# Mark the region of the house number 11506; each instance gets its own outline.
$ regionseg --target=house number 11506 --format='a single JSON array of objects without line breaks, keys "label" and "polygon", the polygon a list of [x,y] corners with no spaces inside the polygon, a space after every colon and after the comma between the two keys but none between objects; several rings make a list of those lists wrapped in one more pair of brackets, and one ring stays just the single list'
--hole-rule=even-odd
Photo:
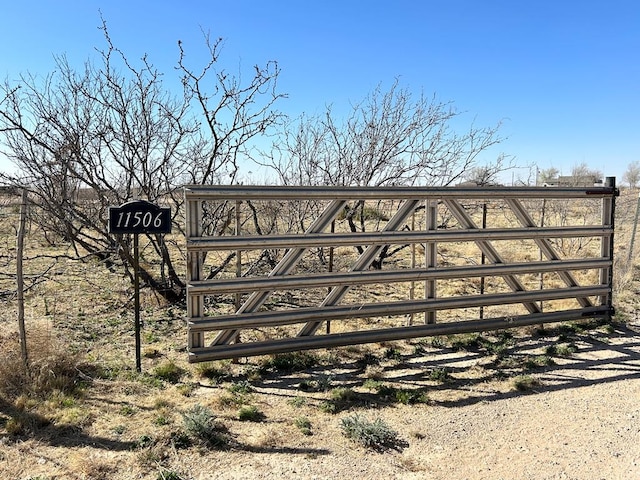
[{"label": "house number 11506", "polygon": [[129,211],[130,212],[119,212],[116,225],[116,228],[125,228],[129,227],[133,228],[137,228],[141,226],[146,229],[152,226],[155,228],[159,228],[162,224],[162,220],[163,212],[161,211],[154,215],[151,211],[143,212],[137,211],[133,212]]},{"label": "house number 11506", "polygon": [[109,231],[112,233],[169,233],[171,230],[171,215],[170,208],[163,208],[146,201],[139,200],[126,203],[118,207],[109,207]]}]

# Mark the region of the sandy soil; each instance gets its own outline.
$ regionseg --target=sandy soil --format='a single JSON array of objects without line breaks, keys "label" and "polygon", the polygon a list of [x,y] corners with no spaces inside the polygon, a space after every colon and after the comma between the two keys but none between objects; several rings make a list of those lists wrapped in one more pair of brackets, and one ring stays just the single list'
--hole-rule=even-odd
[{"label": "sandy soil", "polygon": [[[333,414],[321,412],[317,405],[328,397],[326,393],[300,392],[299,382],[310,375],[329,374],[339,383],[361,388],[362,379],[350,364],[325,366],[325,370],[270,376],[256,383],[253,402],[265,413],[265,421],[258,423],[234,421],[235,409],[220,413],[235,440],[232,449],[221,451],[194,448],[184,449],[135,446],[142,431],[157,439],[178,424],[178,413],[172,426],[151,428],[154,403],[162,392],[140,399],[138,391],[123,391],[102,395],[96,390],[85,400],[95,410],[83,431],[74,430],[0,443],[0,478],[33,479],[165,479],[283,479],[470,479],[640,479],[640,325],[617,326],[613,334],[584,336],[576,344],[578,351],[570,356],[555,359],[555,365],[531,371],[540,384],[525,392],[515,391],[511,378],[500,378],[489,368],[490,357],[472,352],[439,351],[407,357],[407,361],[383,368],[384,381],[407,387],[423,385],[425,370],[445,366],[458,381],[430,388],[428,403],[413,405],[370,405]],[[368,418],[380,417],[402,437],[396,448],[382,452],[371,451],[354,443],[341,434],[340,419],[357,412]],[[213,405],[222,388],[202,386],[181,404],[173,404],[176,412],[195,402]],[[517,355],[540,351],[555,340],[540,337],[520,343]],[[312,422],[313,436],[303,436],[292,421],[297,416],[307,416]],[[130,434],[114,435],[114,422],[123,422]],[[137,414],[123,418],[123,407],[136,403]],[[291,399],[305,397],[305,405],[293,408]],[[173,472],[180,477],[162,477],[161,473]]]},{"label": "sandy soil", "polygon": [[[389,478],[446,480],[453,479],[640,479],[640,330],[634,327],[621,331],[607,341],[580,345],[580,351],[561,364],[536,374],[542,385],[527,393],[514,392],[499,382],[468,384],[456,392],[442,392],[441,399],[434,397],[434,404],[426,406],[403,406],[381,411],[381,417],[403,435],[408,445],[396,452],[372,453],[356,447],[340,438],[316,443],[318,449],[326,448],[327,452],[310,453],[303,450],[294,456],[269,453],[251,454],[241,460],[246,469],[227,464],[216,472],[218,478],[352,478],[370,479]],[[457,361],[473,364],[477,359],[462,358]]]}]

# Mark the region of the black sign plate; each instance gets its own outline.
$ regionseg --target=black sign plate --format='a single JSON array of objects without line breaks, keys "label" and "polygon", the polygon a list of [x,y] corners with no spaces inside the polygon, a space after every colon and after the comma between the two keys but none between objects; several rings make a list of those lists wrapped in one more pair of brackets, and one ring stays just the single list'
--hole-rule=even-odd
[{"label": "black sign plate", "polygon": [[118,207],[109,207],[109,232],[119,234],[141,233],[150,234],[163,234],[171,232],[171,209],[167,207],[160,207],[147,201],[141,200],[136,200],[124,204]]}]

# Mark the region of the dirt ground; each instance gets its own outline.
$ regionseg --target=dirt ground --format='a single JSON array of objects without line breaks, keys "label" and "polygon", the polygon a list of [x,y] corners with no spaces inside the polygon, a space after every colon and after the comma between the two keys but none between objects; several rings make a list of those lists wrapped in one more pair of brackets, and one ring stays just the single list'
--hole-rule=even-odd
[{"label": "dirt ground", "polygon": [[[571,359],[536,375],[542,384],[525,394],[505,389],[505,385],[499,382],[467,384],[457,392],[442,392],[443,399],[426,406],[403,406],[384,410],[381,414],[384,420],[404,435],[407,445],[396,452],[371,453],[346,442],[341,438],[324,438],[311,447],[300,445],[296,451],[249,453],[217,463],[216,472],[201,478],[350,478],[373,479],[388,478],[444,480],[453,478],[466,479],[640,479],[640,328],[621,329],[606,343],[585,344]],[[473,364],[477,359],[465,357],[454,360],[452,364]]]},{"label": "dirt ground", "polygon": [[[379,478],[426,479],[640,479],[640,324],[616,325],[614,332],[589,332],[575,341],[576,351],[530,373],[537,381],[532,388],[519,392],[503,367],[501,375],[492,369],[492,357],[476,352],[429,347],[422,355],[408,355],[400,361],[384,364],[377,373],[384,381],[407,388],[424,385],[424,372],[445,367],[456,381],[430,386],[428,402],[411,405],[372,403],[332,414],[316,408],[328,395],[321,392],[304,392],[298,387],[306,379],[330,374],[333,382],[362,392],[362,373],[354,363],[324,364],[305,372],[266,376],[254,383],[253,402],[266,416],[260,423],[234,421],[235,409],[220,410],[235,442],[226,450],[165,447],[140,447],[139,440],[142,430],[154,438],[162,438],[164,426],[151,431],[149,416],[145,416],[163,396],[176,412],[191,404],[218,405],[222,387],[202,384],[189,396],[177,401],[174,391],[151,390],[142,392],[123,386],[95,385],[84,402],[93,408],[91,418],[81,430],[65,430],[16,441],[4,436],[0,445],[0,477],[22,479],[169,479],[268,479],[291,478],[308,479]],[[400,434],[400,443],[384,451],[367,450],[341,434],[340,419],[355,412],[369,418],[379,417]],[[558,340],[549,336],[521,340],[510,358],[539,353]],[[295,428],[292,418],[303,415],[311,419],[313,435],[304,436]],[[129,433],[114,435],[114,424],[123,421]],[[123,418],[125,408],[136,403],[137,414]],[[292,407],[293,400],[304,398],[304,404]]]}]

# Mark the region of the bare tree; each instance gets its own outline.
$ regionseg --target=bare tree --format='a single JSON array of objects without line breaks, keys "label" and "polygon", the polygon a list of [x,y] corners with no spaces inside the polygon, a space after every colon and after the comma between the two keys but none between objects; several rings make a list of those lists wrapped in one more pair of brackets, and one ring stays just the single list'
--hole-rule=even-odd
[{"label": "bare tree", "polygon": [[397,80],[386,93],[379,86],[362,101],[354,105],[344,121],[339,120],[329,106],[322,115],[313,117],[303,116],[285,130],[268,157],[268,166],[275,169],[283,184],[359,186],[406,185],[450,185],[463,178],[465,172],[475,166],[478,155],[502,141],[498,134],[499,126],[478,129],[472,125],[464,134],[456,133],[451,125],[462,115],[449,104],[421,95],[415,99],[409,90],[400,87]]},{"label": "bare tree", "polygon": [[[280,95],[275,90],[279,70],[277,64],[269,63],[264,67],[256,66],[248,83],[218,68],[222,40],[213,42],[205,35],[210,61],[199,71],[186,66],[184,46],[179,42],[178,70],[184,89],[178,96],[169,93],[163,85],[162,76],[145,56],[136,64],[112,43],[104,20],[102,26],[107,46],[99,52],[97,64],[88,60],[82,69],[75,69],[64,56],[56,57],[56,71],[42,79],[25,73],[16,84],[6,81],[0,91],[0,130],[4,154],[15,163],[19,173],[2,177],[2,183],[27,188],[38,214],[35,220],[51,235],[71,244],[79,258],[86,258],[86,254],[102,259],[108,267],[122,266],[132,276],[132,239],[126,235],[111,235],[107,228],[107,208],[139,197],[155,203],[169,203],[173,208],[174,230],[183,231],[179,218],[183,201],[181,189],[183,184],[234,183],[237,174],[239,159],[246,155],[247,146],[254,137],[264,133],[279,121],[280,115],[273,107]],[[149,235],[145,245],[161,258],[161,271],[143,266],[140,273],[143,281],[170,301],[183,299],[185,284],[176,269],[174,248],[158,236]],[[229,212],[222,209],[209,219],[213,229],[224,220]]]},{"label": "bare tree", "polygon": [[[397,81],[385,92],[380,86],[360,102],[354,104],[344,120],[340,120],[329,106],[321,116],[303,116],[287,127],[267,155],[265,165],[276,171],[281,183],[288,185],[386,186],[413,185],[447,186],[459,182],[476,166],[480,155],[501,142],[498,132],[500,125],[480,129],[472,125],[461,134],[453,128],[460,120],[460,113],[450,104],[424,95],[414,96]],[[364,231],[366,227],[364,201],[348,205],[345,215],[352,231]],[[492,178],[509,165],[511,160],[500,154],[493,164],[489,163],[485,168]],[[385,247],[374,264],[379,267],[390,252]]]},{"label": "bare tree", "polygon": [[623,175],[623,180],[629,184],[629,187],[635,189],[640,181],[640,161],[633,161],[627,165],[627,169],[625,171]]},{"label": "bare tree", "polygon": [[603,174],[600,170],[589,167],[585,162],[581,162],[581,163],[574,165],[571,170],[571,178],[570,182],[573,186],[586,185],[592,185],[595,183],[602,182],[603,178]]},{"label": "bare tree", "polygon": [[554,184],[558,182],[558,178],[560,171],[554,167],[550,167],[546,169],[539,170],[537,174],[537,184],[540,185],[550,184]]},{"label": "bare tree", "polygon": [[505,170],[505,160],[504,156],[499,156],[493,164],[474,167],[466,172],[463,177],[465,181],[470,182],[478,186],[494,186],[499,184],[499,174]]}]

